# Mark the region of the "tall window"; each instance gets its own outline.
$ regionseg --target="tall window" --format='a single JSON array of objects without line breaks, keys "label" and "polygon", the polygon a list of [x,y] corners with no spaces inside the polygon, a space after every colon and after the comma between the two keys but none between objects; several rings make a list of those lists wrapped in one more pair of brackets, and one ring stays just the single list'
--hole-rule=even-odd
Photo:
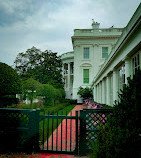
[{"label": "tall window", "polygon": [[119,69],[119,73],[118,77],[119,75],[118,80],[119,80],[118,85],[118,89],[119,93],[121,88],[122,91],[124,84],[125,86],[125,65],[124,65]]},{"label": "tall window", "polygon": [[138,54],[134,56],[132,60],[132,63],[133,67],[132,65],[133,69],[133,74],[135,74],[138,69],[139,71],[140,67],[140,59],[139,52]]},{"label": "tall window", "polygon": [[89,83],[89,69],[83,69],[83,83]]},{"label": "tall window", "polygon": [[108,47],[102,47],[102,58],[107,58],[108,56]]},{"label": "tall window", "polygon": [[87,47],[88,48],[84,48],[84,50],[83,55],[84,59],[89,59],[89,48]]}]

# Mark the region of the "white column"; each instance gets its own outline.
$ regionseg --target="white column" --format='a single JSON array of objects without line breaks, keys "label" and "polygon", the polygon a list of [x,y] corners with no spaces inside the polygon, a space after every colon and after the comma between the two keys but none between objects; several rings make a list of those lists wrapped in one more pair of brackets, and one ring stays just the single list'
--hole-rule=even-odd
[{"label": "white column", "polygon": [[101,103],[102,98],[101,93],[102,86],[101,81],[99,85],[100,93],[99,95],[100,99],[99,103]]},{"label": "white column", "polygon": [[[65,82],[64,75],[64,63],[62,66],[62,77],[63,75],[62,81]],[[65,89],[65,85],[64,83],[64,87]]]},{"label": "white column", "polygon": [[64,78],[64,63],[62,66],[62,75]]},{"label": "white column", "polygon": [[100,82],[98,85],[98,103],[100,103]]},{"label": "white column", "polygon": [[101,81],[101,103],[103,103],[103,81]]},{"label": "white column", "polygon": [[107,87],[106,91],[106,95],[107,99],[105,100],[107,101],[106,104],[109,105],[110,105],[110,81],[109,76],[107,76],[106,81]]},{"label": "white column", "polygon": [[106,93],[107,89],[107,84],[106,79],[105,77],[104,83],[105,95],[105,99],[104,97],[105,101],[105,105],[107,102],[107,97]]},{"label": "white column", "polygon": [[105,101],[105,90],[104,83],[104,79],[102,82],[102,102],[104,105]]},{"label": "white column", "polygon": [[68,90],[70,90],[70,63],[68,63]]},{"label": "white column", "polygon": [[99,102],[99,83],[97,86],[97,102]]},{"label": "white column", "polygon": [[115,70],[113,70],[113,103],[114,103],[116,99],[117,101],[117,85],[118,87],[117,82],[117,71]]},{"label": "white column", "polygon": [[94,101],[98,100],[96,99],[97,97],[96,89],[96,85],[94,85]]},{"label": "white column", "polygon": [[131,59],[127,58],[125,60],[125,84],[129,83],[128,82],[127,78],[130,77],[131,73],[130,75],[130,60]]}]

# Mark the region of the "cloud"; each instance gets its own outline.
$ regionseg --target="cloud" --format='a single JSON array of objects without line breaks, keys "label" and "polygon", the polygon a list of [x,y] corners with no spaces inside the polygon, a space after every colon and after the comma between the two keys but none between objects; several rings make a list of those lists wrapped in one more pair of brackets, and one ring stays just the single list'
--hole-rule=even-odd
[{"label": "cloud", "polygon": [[135,10],[139,4],[139,0],[118,0],[110,0],[106,1],[100,0],[86,0],[88,1],[80,0],[70,0],[72,1],[64,0],[42,0],[38,1],[34,0],[0,0],[0,36],[0,61],[5,62],[10,65],[12,65],[14,60],[19,52],[24,52],[29,48],[34,46],[42,50],[42,51],[48,49],[61,54],[72,50],[71,36],[73,35],[73,29],[91,28],[92,18],[96,21],[101,23],[101,27],[111,27],[114,23],[115,27],[123,27],[127,24]]}]

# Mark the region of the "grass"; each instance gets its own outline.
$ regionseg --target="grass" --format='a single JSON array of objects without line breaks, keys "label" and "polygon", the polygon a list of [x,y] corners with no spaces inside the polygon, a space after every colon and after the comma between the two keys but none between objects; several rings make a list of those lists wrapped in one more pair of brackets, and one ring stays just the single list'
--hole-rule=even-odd
[{"label": "grass", "polygon": [[[62,119],[58,119],[58,123],[57,123],[57,119],[53,119],[53,126],[52,125],[52,119],[47,119],[49,118],[45,119],[42,121],[40,121],[39,128],[39,138],[40,142],[44,143],[47,139],[47,128],[49,128],[49,133],[48,135],[50,136],[55,129],[56,129],[58,124],[59,127],[59,125],[62,121]],[[62,109],[58,111],[58,115],[68,115],[68,113],[76,106],[74,105],[70,105],[68,106],[67,106]],[[51,113],[49,113],[49,115],[54,114],[52,115],[57,115],[56,109],[55,111],[52,111],[51,109]],[[48,114],[47,108],[44,113],[43,110],[40,114],[40,115],[47,114]],[[48,121],[49,123],[49,127],[47,127]],[[44,138],[43,140],[43,136],[44,134]],[[53,130],[52,132],[52,127],[53,129]]]}]

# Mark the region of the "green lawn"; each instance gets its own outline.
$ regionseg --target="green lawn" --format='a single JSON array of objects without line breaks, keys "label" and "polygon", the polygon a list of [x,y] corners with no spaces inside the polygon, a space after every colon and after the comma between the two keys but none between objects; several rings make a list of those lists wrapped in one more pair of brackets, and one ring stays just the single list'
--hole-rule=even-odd
[{"label": "green lawn", "polygon": [[[48,138],[52,133],[52,128],[53,130],[53,131],[57,128],[57,124],[59,127],[59,125],[62,121],[62,119],[58,119],[58,121],[57,123],[57,119],[53,119],[53,126],[52,123],[52,119],[47,119],[49,118],[45,119],[41,121],[40,120],[39,129],[39,139],[41,143],[42,141],[42,143],[46,141],[47,139],[47,128],[49,128]],[[70,105],[63,108],[63,109],[58,111],[58,115],[68,115],[68,113],[76,106],[74,105]],[[45,112],[41,111],[40,115],[47,114],[48,114],[48,113],[47,109]],[[54,113],[51,109],[51,114],[49,113],[51,115],[57,115],[57,114],[56,110]],[[43,140],[43,136],[44,134],[44,138]]]}]

